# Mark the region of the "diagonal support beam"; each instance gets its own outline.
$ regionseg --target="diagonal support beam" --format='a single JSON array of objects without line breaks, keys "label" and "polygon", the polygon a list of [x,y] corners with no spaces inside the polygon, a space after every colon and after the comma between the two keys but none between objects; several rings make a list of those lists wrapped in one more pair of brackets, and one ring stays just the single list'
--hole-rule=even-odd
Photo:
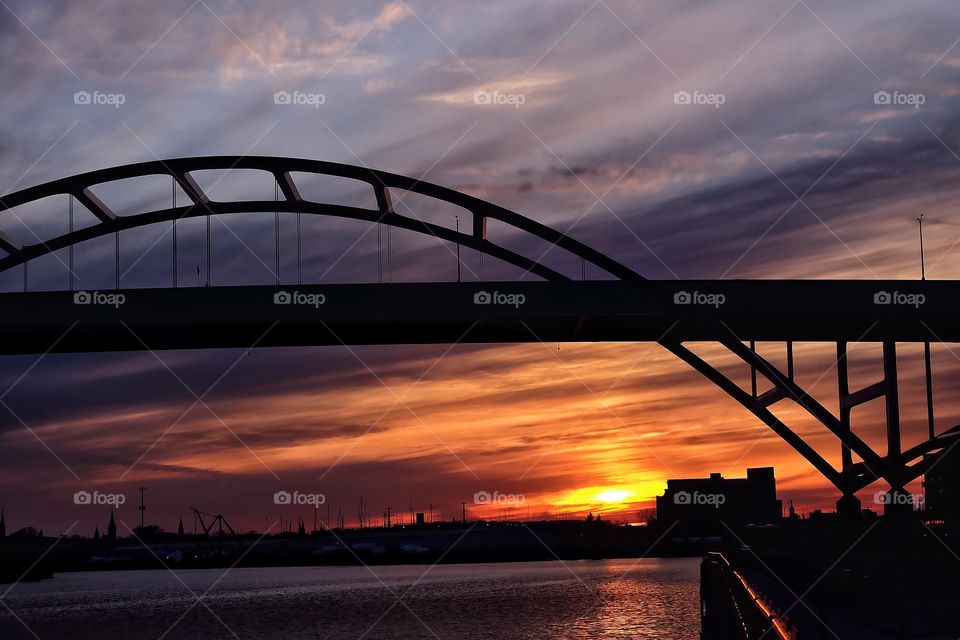
[{"label": "diagonal support beam", "polygon": [[790,428],[769,411],[761,401],[742,389],[708,363],[680,343],[661,341],[662,345],[719,387],[755,415],[807,460],[842,492],[848,493],[848,477],[838,471],[815,450]]},{"label": "diagonal support beam", "polygon": [[759,405],[764,407],[768,407],[782,400],[787,398],[787,393],[781,389],[777,388],[773,388],[756,397],[756,400]]},{"label": "diagonal support beam", "polygon": [[[755,382],[751,381],[751,391],[744,390],[677,341],[664,345],[688,364],[709,379],[765,423],[820,471],[823,475],[848,496],[882,479],[895,488],[903,486],[929,470],[940,455],[926,455],[943,447],[948,438],[937,438],[902,453],[900,445],[899,412],[896,367],[896,345],[891,340],[884,344],[884,375],[881,381],[851,394],[846,383],[846,343],[838,343],[838,385],[841,414],[839,419],[796,384],[792,375],[784,373],[757,353],[753,344],[748,345],[735,338],[717,340],[750,367],[753,374],[758,370],[774,387],[757,396]],[[831,431],[842,443],[842,466],[839,472],[767,409],[783,399],[791,399]],[[885,399],[888,449],[886,455],[881,456],[853,433],[849,421],[852,407],[880,398]],[[856,463],[851,461],[852,452],[856,452],[864,461]],[[910,465],[921,454],[925,459]]]},{"label": "diagonal support beam", "polygon": [[[902,466],[902,475],[900,479],[902,484],[906,484],[929,471],[934,466],[939,463],[948,452],[960,445],[960,431],[952,430],[909,449],[901,454],[900,458]],[[913,465],[908,465],[911,461],[922,456],[922,459]]]},{"label": "diagonal support beam", "polygon": [[277,172],[275,177],[286,200],[299,201],[303,199],[292,177],[290,172]]},{"label": "diagonal support beam", "polygon": [[851,409],[855,407],[886,395],[888,385],[884,379],[860,390],[852,393],[847,393],[840,398],[841,406],[845,409]]},{"label": "diagonal support beam", "polygon": [[196,204],[200,204],[210,202],[203,190],[190,174],[186,172],[172,174],[173,178],[190,199]]},{"label": "diagonal support beam", "polygon": [[851,463],[845,467],[841,473],[847,478],[848,493],[855,493],[865,488],[880,478],[873,470],[865,466],[863,462]]},{"label": "diagonal support beam", "polygon": [[116,221],[117,217],[115,213],[105,204],[88,188],[85,188],[80,191],[73,194],[77,201],[79,202],[92,213],[102,222],[109,223]]},{"label": "diagonal support beam", "polygon": [[487,218],[475,212],[473,214],[473,234],[474,238],[480,241],[486,240],[487,232]]},{"label": "diagonal support beam", "polygon": [[919,444],[902,453],[901,458],[904,462],[909,462],[919,457],[933,454],[939,450],[945,450],[956,446],[960,446],[960,431],[956,431],[950,430],[932,439]]},{"label": "diagonal support beam", "polygon": [[844,428],[840,420],[827,409],[808,394],[795,382],[791,380],[772,364],[738,340],[732,339],[723,339],[719,341],[748,365],[755,368],[777,388],[788,394],[788,398],[794,401],[833,433],[843,443],[863,459],[867,466],[872,467],[877,474],[886,478],[886,468],[883,459],[852,431]]},{"label": "diagonal support beam", "polygon": [[377,203],[378,210],[381,215],[394,214],[395,212],[393,206],[392,197],[388,188],[384,185],[380,184],[381,185],[374,185],[375,194]]},{"label": "diagonal support beam", "polygon": [[18,252],[23,248],[19,242],[4,232],[0,232],[0,249],[10,254]]}]

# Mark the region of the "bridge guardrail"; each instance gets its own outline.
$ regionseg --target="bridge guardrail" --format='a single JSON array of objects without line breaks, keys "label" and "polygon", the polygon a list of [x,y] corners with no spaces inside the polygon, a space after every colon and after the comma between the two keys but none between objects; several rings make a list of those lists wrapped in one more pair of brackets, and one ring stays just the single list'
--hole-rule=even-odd
[{"label": "bridge guardrail", "polygon": [[797,640],[798,634],[787,619],[734,568],[721,552],[709,552],[701,563],[701,640],[726,640],[732,638],[741,638],[745,640],[758,640],[763,637],[779,640]]}]

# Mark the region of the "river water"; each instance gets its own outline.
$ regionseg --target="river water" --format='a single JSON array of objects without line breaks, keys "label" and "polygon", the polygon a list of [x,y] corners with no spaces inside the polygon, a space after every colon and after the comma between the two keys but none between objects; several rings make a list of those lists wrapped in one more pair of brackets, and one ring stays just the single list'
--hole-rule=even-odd
[{"label": "river water", "polygon": [[[625,560],[424,566],[261,568],[225,570],[94,572],[57,574],[52,580],[14,586],[1,600],[10,610],[0,605],[0,639],[96,640],[183,638],[198,640],[227,638],[301,640],[327,638],[482,638],[660,638],[695,640],[699,632],[699,559],[642,559]],[[0,594],[10,586],[0,585]]]}]

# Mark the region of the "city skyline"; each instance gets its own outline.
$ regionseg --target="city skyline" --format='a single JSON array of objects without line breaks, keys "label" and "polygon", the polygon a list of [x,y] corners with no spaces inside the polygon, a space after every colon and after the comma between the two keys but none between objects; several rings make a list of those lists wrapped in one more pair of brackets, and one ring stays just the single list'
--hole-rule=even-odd
[{"label": "city skyline", "polygon": [[[608,499],[596,509],[566,511],[560,508],[533,510],[522,495],[479,492],[447,512],[428,501],[425,508],[412,498],[407,505],[379,509],[361,497],[355,505],[328,502],[325,494],[280,491],[274,494],[272,511],[260,517],[263,527],[235,530],[236,534],[278,535],[297,532],[302,526],[301,535],[334,529],[361,530],[367,528],[408,527],[412,525],[464,525],[474,522],[502,523],[599,520],[606,514],[608,522],[617,525],[658,525],[663,530],[677,517],[672,511],[666,516],[660,513],[664,505],[683,511],[690,503],[676,494],[688,489],[687,496],[712,489],[710,500],[722,494],[721,503],[705,502],[708,507],[732,500],[763,514],[769,519],[775,510],[778,518],[807,517],[821,513],[821,509],[795,505],[792,499],[778,500],[773,467],[746,468],[744,477],[725,477],[717,471],[701,478],[669,478],[651,508],[645,508],[631,520],[629,513],[617,510],[616,502]],[[228,514],[207,512],[192,506],[176,517],[176,524],[150,520],[144,513],[156,506],[144,498],[146,487],[140,487],[139,500],[128,503],[127,494],[80,491],[73,495],[73,504],[98,508],[104,519],[103,526],[95,523],[93,533],[70,529],[67,535],[94,540],[113,528],[113,538],[135,539],[146,535],[183,533],[204,535],[208,525],[213,526],[221,519],[229,527]],[[776,500],[776,509],[767,502],[744,501],[740,486],[751,482],[756,473],[770,484],[770,490],[764,500]],[[0,505],[0,537],[26,535],[44,530],[28,523],[17,522],[7,530],[5,508]],[[866,510],[882,513],[882,501],[866,506]],[[129,516],[138,510],[145,519],[138,523]],[[160,503],[164,512],[168,512],[166,502],[161,495]],[[916,506],[922,507],[926,501],[919,495]],[[706,514],[720,514],[707,508]]]}]

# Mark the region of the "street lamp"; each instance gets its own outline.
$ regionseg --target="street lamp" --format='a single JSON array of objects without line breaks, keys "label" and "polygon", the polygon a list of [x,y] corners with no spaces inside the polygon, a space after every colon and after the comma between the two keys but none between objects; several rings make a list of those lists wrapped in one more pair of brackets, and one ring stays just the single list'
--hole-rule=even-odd
[{"label": "street lamp", "polygon": [[925,280],[924,252],[923,243],[923,237],[922,226],[924,214],[922,212],[919,217],[915,219],[919,224],[920,251],[921,263],[921,280]]}]

